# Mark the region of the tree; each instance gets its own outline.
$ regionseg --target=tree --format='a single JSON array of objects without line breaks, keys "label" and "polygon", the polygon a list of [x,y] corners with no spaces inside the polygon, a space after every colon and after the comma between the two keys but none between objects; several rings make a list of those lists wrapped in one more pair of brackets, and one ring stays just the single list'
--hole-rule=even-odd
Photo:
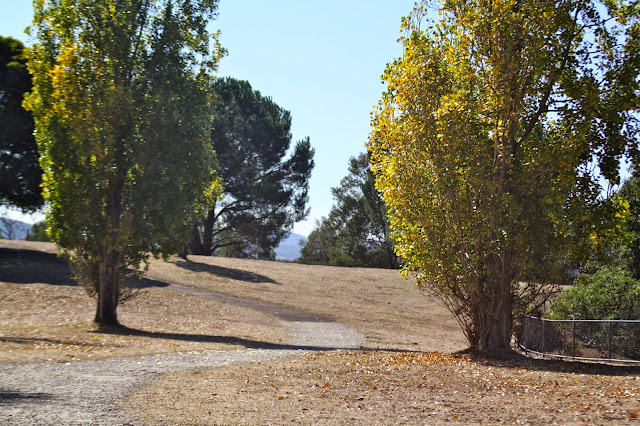
[{"label": "tree", "polygon": [[13,205],[27,211],[33,211],[42,206],[44,201],[42,196],[40,187],[42,171],[39,165],[37,147],[33,133],[34,127],[32,115],[22,107],[23,95],[31,90],[31,78],[27,70],[26,63],[25,49],[22,43],[18,40],[6,37],[0,37],[0,194],[0,201]]},{"label": "tree", "polygon": [[212,168],[213,154],[209,142],[210,118],[208,90],[221,49],[206,28],[208,21],[215,16],[217,2],[213,0],[116,0],[71,2],[51,0],[34,2],[35,9],[33,33],[38,39],[32,50],[28,66],[33,78],[33,89],[26,102],[34,117],[43,175],[44,196],[49,204],[47,219],[51,237],[71,259],[79,277],[97,296],[96,324],[105,325],[117,324],[117,309],[123,277],[128,267],[137,268],[146,263],[150,255],[159,256],[177,252],[188,239],[189,227],[184,218],[191,217],[207,196],[214,196],[216,181]]},{"label": "tree", "polygon": [[327,217],[322,218],[310,235],[302,250],[301,263],[326,264],[338,266],[356,266],[390,268],[398,268],[398,259],[394,252],[393,244],[391,240],[388,219],[386,214],[387,208],[375,187],[373,174],[370,170],[369,156],[364,153],[350,159],[349,174],[342,179],[338,187],[331,189],[336,202]]},{"label": "tree", "polygon": [[190,248],[193,254],[210,255],[216,252],[235,257],[275,258],[274,248],[288,235],[295,223],[307,217],[308,183],[314,164],[313,159],[314,152],[308,138],[296,143],[290,156],[285,159],[291,143],[291,117],[289,112],[281,108],[270,99],[253,90],[248,82],[225,78],[216,81],[213,86],[216,102],[213,107],[213,129],[211,133],[211,142],[220,165],[219,174],[224,186],[224,193],[207,215],[199,220],[193,228],[193,236]]},{"label": "tree", "polygon": [[503,0],[450,1],[441,2],[440,20],[423,30],[419,25],[427,16],[425,5],[419,6],[404,23],[404,56],[388,66],[383,79],[389,84],[372,119],[373,130],[369,143],[377,185],[387,203],[397,252],[405,261],[405,273],[415,270],[418,287],[436,296],[455,314],[472,348],[490,352],[509,348],[514,315],[531,304],[545,283],[557,281],[565,255],[578,255],[599,247],[603,235],[620,231],[626,212],[620,197],[600,197],[599,175],[617,184],[619,161],[623,155],[637,155],[638,72],[640,67],[638,9],[624,2]]},{"label": "tree", "polygon": [[31,241],[39,241],[50,242],[50,239],[46,232],[47,228],[47,224],[46,221],[41,221],[34,224],[26,237],[26,240]]},{"label": "tree", "polygon": [[552,316],[557,319],[634,320],[640,319],[640,280],[634,279],[627,270],[619,266],[604,266],[593,274],[582,274],[577,280],[576,284],[566,288],[554,300],[552,306]]},{"label": "tree", "polygon": [[627,219],[627,225],[630,236],[630,241],[624,248],[624,260],[625,266],[636,280],[640,280],[640,166],[636,166],[633,171],[632,176],[625,182],[620,190],[620,194],[629,204],[630,213]]}]

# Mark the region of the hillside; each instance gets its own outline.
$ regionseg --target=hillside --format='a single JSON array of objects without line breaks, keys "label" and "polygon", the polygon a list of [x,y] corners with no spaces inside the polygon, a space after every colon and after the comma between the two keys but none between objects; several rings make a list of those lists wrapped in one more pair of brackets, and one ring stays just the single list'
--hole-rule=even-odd
[{"label": "hillside", "polygon": [[[467,424],[601,424],[634,422],[638,415],[638,367],[603,366],[515,357],[500,362],[452,353],[467,346],[455,321],[440,305],[420,294],[411,282],[399,277],[398,271],[301,265],[292,263],[190,256],[188,262],[178,258],[152,262],[148,279],[138,281],[139,295],[118,308],[122,327],[98,329],[92,323],[96,302],[70,279],[70,272],[51,244],[0,240],[0,356],[12,411],[0,411],[0,424],[32,423],[37,411],[48,419],[71,419],[69,413],[89,415],[90,424],[345,424],[441,424],[451,421]],[[324,348],[291,347],[299,332],[283,325],[283,312],[290,316],[287,321],[318,331],[334,319],[359,331],[367,339],[358,350],[328,351]],[[189,359],[204,361],[215,356],[221,358],[207,370],[185,364]],[[103,414],[120,414],[122,421],[109,422]],[[30,398],[34,391],[57,398]],[[251,361],[233,365],[240,355]],[[292,358],[267,360],[284,355]]]}]

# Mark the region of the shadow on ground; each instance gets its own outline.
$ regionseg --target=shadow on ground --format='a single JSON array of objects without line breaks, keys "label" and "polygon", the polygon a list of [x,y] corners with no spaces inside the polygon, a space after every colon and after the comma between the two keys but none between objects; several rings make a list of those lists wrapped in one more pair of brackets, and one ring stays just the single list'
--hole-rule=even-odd
[{"label": "shadow on ground", "polygon": [[168,288],[174,291],[224,303],[228,303],[237,306],[255,310],[272,315],[283,321],[296,322],[335,322],[332,318],[322,315],[304,310],[291,307],[274,304],[257,300],[248,299],[216,292],[200,288],[193,287],[172,283]]},{"label": "shadow on ground", "polygon": [[[66,260],[53,253],[27,249],[9,248],[0,247],[0,281],[21,284],[35,284],[33,283],[56,285],[77,286],[78,284],[74,279],[73,274]],[[125,277],[124,282],[125,286],[141,289],[151,287],[166,287],[170,284],[149,278]]]},{"label": "shadow on ground", "polygon": [[184,269],[195,272],[204,272],[221,277],[232,279],[237,281],[253,283],[266,283],[279,284],[274,280],[267,276],[247,271],[225,267],[187,260],[177,261],[176,260],[175,265]]},{"label": "shadow on ground", "polygon": [[472,360],[489,366],[507,368],[514,368],[538,371],[592,375],[625,376],[640,376],[640,365],[619,364],[588,362],[568,359],[564,360],[556,359],[543,359],[530,357],[514,350],[508,350],[501,353],[490,356],[485,354],[466,351],[457,352],[457,355],[463,356],[467,356]]},{"label": "shadow on ground", "polygon": [[131,336],[191,342],[206,343],[218,343],[241,346],[245,348],[252,349],[285,350],[331,351],[339,348],[332,347],[306,346],[283,344],[247,339],[231,336],[224,336],[178,333],[153,332],[136,329],[121,325],[101,327],[97,332],[102,334],[122,336]]},{"label": "shadow on ground", "polygon": [[73,286],[77,285],[69,268],[66,261],[55,254],[32,250],[24,249],[0,248],[0,281],[22,284],[42,283],[54,285],[62,285]]},{"label": "shadow on ground", "polygon": [[38,392],[15,392],[0,390],[0,406],[4,404],[8,404],[16,402],[20,402],[31,401],[36,402],[39,400],[50,400],[54,398],[51,394]]}]

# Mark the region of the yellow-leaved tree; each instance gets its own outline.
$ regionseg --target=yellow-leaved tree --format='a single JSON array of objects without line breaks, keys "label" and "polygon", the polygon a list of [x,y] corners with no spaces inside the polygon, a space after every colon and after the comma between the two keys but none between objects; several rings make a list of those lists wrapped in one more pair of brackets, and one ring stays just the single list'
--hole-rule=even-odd
[{"label": "yellow-leaved tree", "polygon": [[[443,301],[458,320],[471,346],[484,351],[509,349],[514,315],[532,306],[544,285],[560,279],[567,256],[578,257],[597,247],[603,235],[618,233],[627,207],[618,198],[601,196],[600,176],[616,184],[619,180],[618,161],[626,155],[637,155],[638,74],[640,69],[638,7],[623,1],[542,0],[486,0],[468,1],[444,0],[435,8],[423,2],[403,21],[404,56],[388,66],[383,78],[389,84],[373,116],[369,146],[377,185],[387,203],[397,252],[405,261],[404,273],[415,272],[418,286]],[[429,19],[431,12],[439,14],[436,20]]]},{"label": "yellow-leaved tree", "polygon": [[51,238],[69,255],[78,272],[78,276],[97,297],[96,323],[103,325],[117,324],[117,306],[120,299],[122,279],[128,268],[141,266],[152,255],[158,256],[179,252],[188,240],[191,219],[220,189],[213,167],[215,163],[210,141],[211,111],[209,90],[218,60],[223,51],[218,44],[216,34],[208,33],[207,24],[216,14],[217,0],[34,0],[35,14],[32,32],[37,41],[31,50],[28,67],[33,76],[33,89],[24,103],[33,114],[43,176],[44,197],[48,203],[47,221]]}]

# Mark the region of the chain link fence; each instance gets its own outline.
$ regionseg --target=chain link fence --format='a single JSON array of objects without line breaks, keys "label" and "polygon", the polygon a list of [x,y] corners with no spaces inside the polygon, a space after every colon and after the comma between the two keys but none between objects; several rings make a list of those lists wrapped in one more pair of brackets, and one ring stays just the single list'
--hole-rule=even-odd
[{"label": "chain link fence", "polygon": [[544,356],[585,360],[606,361],[614,361],[640,363],[640,320],[554,320],[543,318],[524,316],[522,320],[522,326],[518,338],[518,346],[526,353],[530,352]]}]

